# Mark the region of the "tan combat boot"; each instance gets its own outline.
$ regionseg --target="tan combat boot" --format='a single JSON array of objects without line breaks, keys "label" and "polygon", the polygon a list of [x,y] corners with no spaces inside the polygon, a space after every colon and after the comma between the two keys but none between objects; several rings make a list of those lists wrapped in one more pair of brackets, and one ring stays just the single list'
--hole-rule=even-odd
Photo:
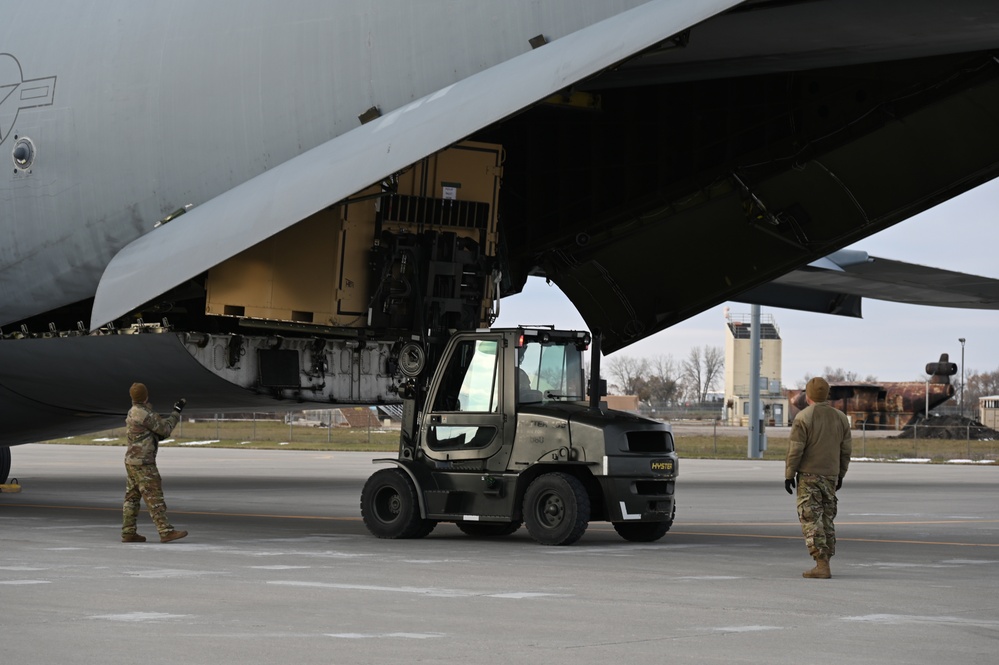
[{"label": "tan combat boot", "polygon": [[185,530],[173,530],[169,532],[160,536],[161,543],[166,543],[186,537],[189,533]]},{"label": "tan combat boot", "polygon": [[803,578],[822,579],[827,579],[831,578],[831,574],[829,564],[829,559],[825,557],[815,558],[816,566],[812,569],[802,573]]},{"label": "tan combat boot", "polygon": [[145,537],[136,533],[125,535],[122,536],[122,542],[126,543],[143,542],[147,541]]}]

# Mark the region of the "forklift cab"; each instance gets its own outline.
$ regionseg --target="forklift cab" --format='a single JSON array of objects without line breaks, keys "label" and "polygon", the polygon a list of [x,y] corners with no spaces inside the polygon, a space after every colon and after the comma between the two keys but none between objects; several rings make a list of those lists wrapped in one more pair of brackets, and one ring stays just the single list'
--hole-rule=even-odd
[{"label": "forklift cab", "polygon": [[517,416],[522,410],[554,401],[580,401],[585,399],[585,377],[582,356],[589,342],[587,333],[558,333],[554,331],[530,329],[502,329],[461,333],[453,337],[444,351],[437,375],[433,378],[428,395],[429,408],[425,414],[420,427],[423,451],[428,458],[441,462],[492,458],[503,449],[512,447],[516,433]]}]

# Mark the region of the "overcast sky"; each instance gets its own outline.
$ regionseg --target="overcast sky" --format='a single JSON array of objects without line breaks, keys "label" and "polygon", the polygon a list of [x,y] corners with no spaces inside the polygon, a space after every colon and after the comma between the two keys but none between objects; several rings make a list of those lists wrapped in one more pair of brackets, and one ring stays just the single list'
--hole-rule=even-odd
[{"label": "overcast sky", "polygon": [[[958,339],[965,338],[965,374],[999,370],[999,311],[975,310],[917,306],[864,299],[862,320],[767,307],[761,313],[773,315],[783,341],[783,382],[788,388],[800,387],[806,375],[820,375],[827,366],[856,372],[861,378],[872,375],[883,381],[922,380],[925,366],[946,352],[960,368],[954,383],[960,382],[961,346]],[[851,246],[875,256],[999,279],[999,178]],[[730,301],[610,355],[643,358],[669,354],[679,362],[693,346],[725,346],[724,306],[734,314],[750,315],[750,305]],[[560,328],[587,329],[575,308],[555,285],[547,285],[543,279],[530,278],[523,292],[503,299],[497,327],[525,324],[552,324]]]}]

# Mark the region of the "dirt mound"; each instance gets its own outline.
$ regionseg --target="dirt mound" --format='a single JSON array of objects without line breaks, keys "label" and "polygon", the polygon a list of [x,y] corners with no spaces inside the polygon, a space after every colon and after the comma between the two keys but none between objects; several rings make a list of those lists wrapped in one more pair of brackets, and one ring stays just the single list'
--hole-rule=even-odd
[{"label": "dirt mound", "polygon": [[980,422],[972,418],[948,415],[932,416],[927,419],[923,418],[910,425],[905,426],[899,435],[888,438],[902,439],[925,438],[936,439],[977,440],[999,440],[999,431],[985,426]]}]

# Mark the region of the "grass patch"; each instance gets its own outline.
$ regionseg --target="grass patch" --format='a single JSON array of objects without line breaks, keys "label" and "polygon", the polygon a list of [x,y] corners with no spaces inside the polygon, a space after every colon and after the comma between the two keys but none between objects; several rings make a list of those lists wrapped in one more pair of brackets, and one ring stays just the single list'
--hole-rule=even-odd
[{"label": "grass patch", "polygon": [[[880,460],[903,460],[928,459],[935,463],[944,463],[950,460],[991,460],[994,464],[999,454],[999,441],[975,441],[944,439],[915,439],[863,438],[855,436],[852,447],[852,457]],[[680,458],[731,459],[746,459],[748,446],[746,436],[737,436],[685,435],[676,435],[676,447]],[[762,459],[775,460],[785,460],[790,439],[768,436],[767,447]]]},{"label": "grass patch", "polygon": [[[352,451],[395,453],[398,449],[399,429],[294,426],[274,421],[218,421],[179,424],[163,447],[237,448],[263,450]],[[866,438],[855,434],[852,457],[889,460],[929,459],[936,464],[951,460],[995,461],[999,455],[999,441],[976,441],[941,439],[910,439]],[[677,433],[676,438],[677,453],[682,458],[725,459],[745,459],[747,455],[747,439],[745,435],[734,436],[692,435]],[[125,446],[124,427],[108,431],[42,442],[64,444]],[[783,460],[786,456],[789,439],[768,435],[768,447],[762,458],[768,460]]]}]

